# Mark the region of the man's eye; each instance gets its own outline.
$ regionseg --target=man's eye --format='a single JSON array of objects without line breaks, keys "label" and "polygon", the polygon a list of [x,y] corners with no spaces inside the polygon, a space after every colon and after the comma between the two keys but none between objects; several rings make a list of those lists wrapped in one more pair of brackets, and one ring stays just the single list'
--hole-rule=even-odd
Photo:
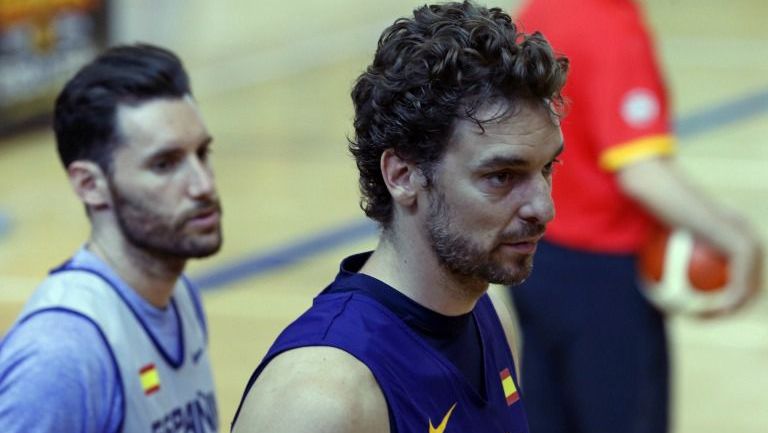
[{"label": "man's eye", "polygon": [[176,162],[174,159],[168,158],[165,158],[154,161],[151,165],[151,169],[156,172],[160,173],[169,171],[176,166]]},{"label": "man's eye", "polygon": [[492,173],[486,176],[486,179],[492,187],[503,187],[508,185],[512,179],[511,173],[507,172],[495,172],[497,173]]},{"label": "man's eye", "polygon": [[208,160],[212,152],[212,148],[205,146],[207,147],[202,148],[198,150],[197,155],[200,160],[204,162]]},{"label": "man's eye", "polygon": [[552,175],[555,170],[555,166],[559,164],[561,164],[561,160],[557,159],[556,159],[551,162],[545,166],[542,173],[546,176],[548,177]]}]

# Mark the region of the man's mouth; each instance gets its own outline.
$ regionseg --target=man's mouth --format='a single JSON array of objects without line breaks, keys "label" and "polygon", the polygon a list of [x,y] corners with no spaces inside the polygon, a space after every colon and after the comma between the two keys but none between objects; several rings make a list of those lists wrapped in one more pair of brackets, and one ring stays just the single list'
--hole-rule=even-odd
[{"label": "man's mouth", "polygon": [[194,212],[191,216],[186,219],[185,226],[201,230],[209,230],[219,226],[221,215],[220,209],[217,205],[206,209]]},{"label": "man's mouth", "polygon": [[533,254],[539,241],[544,235],[543,227],[541,230],[535,230],[535,233],[526,233],[522,236],[514,237],[510,237],[501,241],[499,245],[502,250],[513,252],[520,254]]},{"label": "man's mouth", "polygon": [[500,248],[505,251],[514,252],[520,254],[532,254],[535,252],[537,244],[537,240],[530,240],[526,241],[510,242],[505,242],[500,244]]}]

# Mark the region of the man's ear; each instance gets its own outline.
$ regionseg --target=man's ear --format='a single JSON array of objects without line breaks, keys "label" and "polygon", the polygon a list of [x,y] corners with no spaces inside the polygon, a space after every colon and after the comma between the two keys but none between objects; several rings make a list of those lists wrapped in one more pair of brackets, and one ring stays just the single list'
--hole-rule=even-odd
[{"label": "man's ear", "polygon": [[69,164],[67,168],[67,173],[69,181],[75,193],[88,208],[95,209],[102,209],[110,206],[111,200],[111,195],[106,175],[100,167],[94,162],[82,160],[78,160]]},{"label": "man's ear", "polygon": [[392,197],[394,202],[406,207],[410,207],[415,204],[418,193],[425,185],[425,179],[422,173],[413,163],[406,161],[397,155],[395,151],[391,148],[383,151],[380,161],[380,167],[383,179]]}]

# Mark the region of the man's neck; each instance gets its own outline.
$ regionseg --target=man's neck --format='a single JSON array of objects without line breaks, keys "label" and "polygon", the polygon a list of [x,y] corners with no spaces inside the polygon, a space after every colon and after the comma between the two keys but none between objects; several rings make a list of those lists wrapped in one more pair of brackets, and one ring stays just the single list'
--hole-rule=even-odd
[{"label": "man's neck", "polygon": [[488,282],[477,279],[463,278],[452,273],[440,265],[434,252],[421,233],[385,233],[381,237],[377,248],[359,272],[369,275],[386,283],[423,306],[439,313],[451,316],[468,313],[473,309],[477,301],[488,288]]},{"label": "man's neck", "polygon": [[144,299],[155,307],[164,308],[168,305],[175,285],[184,267],[186,260],[153,253],[137,247],[131,244],[121,236],[107,236],[103,234],[93,233],[87,247],[91,251],[107,264],[116,274]]}]

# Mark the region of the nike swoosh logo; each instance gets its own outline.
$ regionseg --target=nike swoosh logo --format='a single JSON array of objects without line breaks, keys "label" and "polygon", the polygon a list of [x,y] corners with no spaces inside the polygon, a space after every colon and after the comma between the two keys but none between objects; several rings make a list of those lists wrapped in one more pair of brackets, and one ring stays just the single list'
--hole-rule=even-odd
[{"label": "nike swoosh logo", "polygon": [[203,348],[201,348],[196,351],[196,352],[193,353],[192,358],[194,363],[198,363],[199,360],[203,353]]},{"label": "nike swoosh logo", "polygon": [[449,410],[445,415],[440,424],[436,427],[432,426],[431,418],[429,421],[429,433],[443,433],[446,428],[449,419],[456,406],[457,403],[454,403]]}]

